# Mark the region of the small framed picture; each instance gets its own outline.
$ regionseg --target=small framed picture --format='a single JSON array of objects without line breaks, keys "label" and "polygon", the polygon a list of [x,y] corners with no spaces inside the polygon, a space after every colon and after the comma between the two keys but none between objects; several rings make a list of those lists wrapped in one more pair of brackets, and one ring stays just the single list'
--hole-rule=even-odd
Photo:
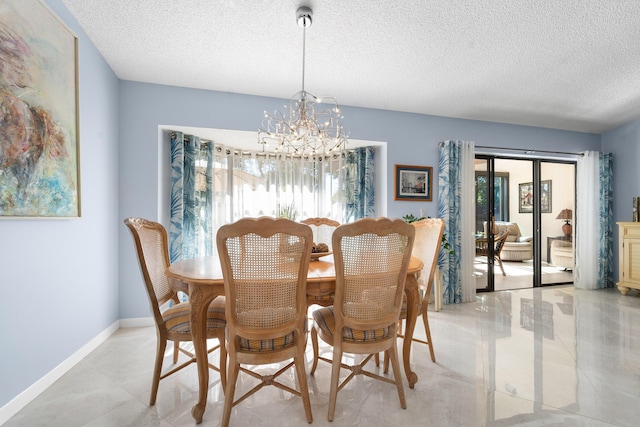
[{"label": "small framed picture", "polygon": [[552,213],[552,189],[551,180],[541,181],[541,213]]},{"label": "small framed picture", "polygon": [[[533,212],[533,198],[534,186],[532,182],[519,184],[519,213],[529,213]],[[551,180],[541,181],[540,193],[541,201],[541,213],[551,213],[552,209],[551,203],[552,197],[552,188]]]},{"label": "small framed picture", "polygon": [[394,180],[395,196],[395,200],[414,201],[432,201],[432,167],[421,166],[395,165],[395,176]]},{"label": "small framed picture", "polygon": [[523,183],[519,184],[519,213],[529,213],[533,212],[533,182]]}]

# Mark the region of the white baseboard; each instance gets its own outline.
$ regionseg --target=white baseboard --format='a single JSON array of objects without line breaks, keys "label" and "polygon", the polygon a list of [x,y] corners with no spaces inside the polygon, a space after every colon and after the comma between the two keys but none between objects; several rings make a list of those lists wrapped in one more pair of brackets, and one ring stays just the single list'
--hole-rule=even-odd
[{"label": "white baseboard", "polygon": [[120,319],[119,323],[119,327],[122,328],[145,327],[151,326],[155,326],[155,322],[153,317],[146,317],[144,318],[138,318]]},{"label": "white baseboard", "polygon": [[6,422],[35,398],[66,373],[92,351],[105,341],[114,333],[118,330],[121,321],[116,321],[64,361],[2,407],[0,409],[0,426]]}]

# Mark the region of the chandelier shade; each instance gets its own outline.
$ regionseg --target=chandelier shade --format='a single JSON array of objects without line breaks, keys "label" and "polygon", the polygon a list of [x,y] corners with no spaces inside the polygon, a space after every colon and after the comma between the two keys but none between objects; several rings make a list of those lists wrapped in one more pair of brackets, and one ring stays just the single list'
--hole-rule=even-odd
[{"label": "chandelier shade", "polygon": [[341,123],[342,118],[339,105],[334,97],[328,96],[318,97],[306,91],[304,87],[305,56],[306,46],[306,28],[310,26],[312,21],[312,10],[307,7],[300,7],[296,13],[297,22],[303,29],[302,90],[296,93],[289,101],[289,105],[284,105],[284,111],[277,110],[271,115],[265,111],[262,127],[258,132],[258,141],[263,147],[263,151],[271,151],[299,155],[323,155],[343,150],[348,141],[348,135]]}]

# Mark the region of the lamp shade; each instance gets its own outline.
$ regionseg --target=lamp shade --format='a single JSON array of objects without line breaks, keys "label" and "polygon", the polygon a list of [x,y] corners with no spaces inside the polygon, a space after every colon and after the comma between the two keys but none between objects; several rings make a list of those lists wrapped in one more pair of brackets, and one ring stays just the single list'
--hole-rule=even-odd
[{"label": "lamp shade", "polygon": [[563,209],[558,215],[556,218],[556,219],[563,220],[571,220],[572,218],[572,210],[570,209]]},{"label": "lamp shade", "polygon": [[569,222],[572,218],[572,210],[570,209],[564,209],[557,215],[556,219],[564,220],[565,222],[562,227],[562,230],[565,235],[565,238],[570,238],[570,237],[572,233],[572,227],[570,223]]}]

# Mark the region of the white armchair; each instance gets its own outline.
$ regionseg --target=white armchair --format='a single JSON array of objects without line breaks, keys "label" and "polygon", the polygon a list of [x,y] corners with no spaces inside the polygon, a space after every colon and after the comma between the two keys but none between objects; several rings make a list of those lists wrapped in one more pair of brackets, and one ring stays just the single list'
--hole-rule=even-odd
[{"label": "white armchair", "polygon": [[[509,229],[509,234],[504,244],[501,254],[501,259],[504,261],[525,261],[533,258],[533,240],[532,236],[523,236],[517,223],[499,221],[495,221],[495,230],[493,230],[494,234],[498,235],[502,234],[505,230]],[[487,224],[485,221],[484,226],[485,235],[488,234]]]}]

